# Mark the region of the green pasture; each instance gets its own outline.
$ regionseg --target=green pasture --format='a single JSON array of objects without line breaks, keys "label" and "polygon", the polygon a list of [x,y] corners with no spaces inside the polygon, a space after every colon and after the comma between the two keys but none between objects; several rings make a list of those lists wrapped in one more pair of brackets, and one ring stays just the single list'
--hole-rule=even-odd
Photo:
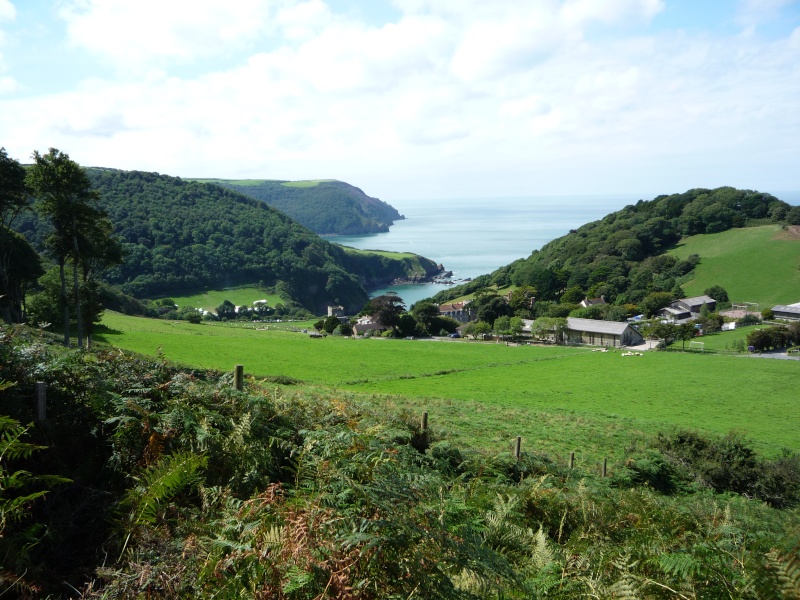
[{"label": "green pasture", "polygon": [[285,301],[279,295],[267,293],[258,288],[252,287],[234,288],[213,290],[187,295],[174,295],[170,296],[180,307],[189,306],[209,310],[214,310],[223,303],[226,299],[238,306],[250,305],[257,300],[266,299],[269,306],[273,307]]},{"label": "green pasture", "polygon": [[725,288],[732,302],[759,302],[760,309],[800,301],[800,239],[792,237],[778,225],[765,225],[756,227],[733,229],[721,233],[692,236],[684,240],[669,253],[682,260],[693,253],[699,255],[701,260],[693,272],[694,278],[681,285],[688,296],[700,295],[710,286],[718,284]]},{"label": "green pasture", "polygon": [[468,342],[371,339],[356,340],[332,336],[320,340],[289,331],[150,320],[108,313],[103,322],[110,329],[97,338],[114,346],[151,355],[161,350],[168,359],[195,367],[230,371],[236,363],[245,365],[246,372],[256,378],[284,375],[324,389],[337,388],[381,404],[414,412],[429,411],[436,426],[451,437],[481,448],[503,449],[517,434],[550,454],[561,456],[575,449],[594,459],[600,456],[618,457],[648,435],[678,427],[723,434],[735,429],[753,439],[759,451],[773,455],[784,447],[800,451],[800,431],[792,425],[800,420],[800,406],[795,399],[799,362],[705,353],[647,352],[642,356],[622,356],[621,352],[600,353],[578,348],[513,346]]},{"label": "green pasture", "polygon": [[332,181],[336,181],[332,179],[320,179],[318,180],[311,180],[295,181],[283,182],[282,185],[286,187],[297,187],[301,188],[310,187],[315,187],[319,185],[319,183]]},{"label": "green pasture", "polygon": [[397,260],[401,260],[407,258],[414,258],[419,256],[413,253],[403,252],[398,252],[378,250],[358,249],[352,247],[339,244],[334,244],[342,247],[348,254],[367,255],[373,255],[382,256]]}]

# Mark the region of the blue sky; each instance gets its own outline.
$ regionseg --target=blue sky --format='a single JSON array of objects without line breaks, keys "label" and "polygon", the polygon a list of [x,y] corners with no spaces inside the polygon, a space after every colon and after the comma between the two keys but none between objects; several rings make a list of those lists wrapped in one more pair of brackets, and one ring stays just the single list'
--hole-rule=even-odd
[{"label": "blue sky", "polygon": [[433,0],[239,0],[226,6],[215,0],[0,0],[0,146],[25,163],[33,151],[57,146],[82,164],[162,172],[177,176],[294,179],[333,178],[345,180],[382,199],[632,193],[650,195],[726,185],[776,192],[799,189],[800,139],[800,0]]}]

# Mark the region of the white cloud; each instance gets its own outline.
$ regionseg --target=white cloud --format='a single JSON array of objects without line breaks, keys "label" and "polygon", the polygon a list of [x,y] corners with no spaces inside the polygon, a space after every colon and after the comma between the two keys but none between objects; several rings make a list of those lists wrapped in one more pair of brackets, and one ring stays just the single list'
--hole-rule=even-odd
[{"label": "white cloud", "polygon": [[13,4],[8,0],[0,0],[0,22],[6,20],[10,21],[15,19],[16,15],[16,10]]},{"label": "white cloud", "polygon": [[223,55],[232,49],[241,48],[274,28],[273,20],[276,1],[262,0],[237,0],[231,3],[222,3],[217,0],[136,0],[68,0],[59,13],[65,21],[71,42],[90,51],[122,68],[136,67],[161,60],[187,63],[214,56]]},{"label": "white cloud", "polygon": [[[0,95],[5,94],[10,94],[18,91],[22,89],[22,86],[13,77],[7,76],[0,76]],[[0,55],[0,60],[2,57]]]},{"label": "white cloud", "polygon": [[[213,7],[203,15],[184,15],[167,2],[156,24],[146,3],[84,1],[67,17],[70,34],[87,48],[138,67],[134,74],[114,80],[91,79],[74,89],[22,100],[0,99],[0,125],[6,147],[22,155],[55,145],[84,164],[157,171],[184,176],[268,177],[294,179],[328,177],[347,180],[381,197],[566,192],[615,192],[633,188],[669,192],[715,183],[759,187],[760,173],[778,173],[799,160],[800,120],[795,107],[800,85],[800,29],[789,38],[765,41],[745,36],[727,37],[661,32],[657,36],[639,28],[662,9],[663,2],[652,0],[555,1],[397,0],[402,17],[379,27],[337,15],[322,0],[236,3],[223,15]],[[250,50],[240,62],[203,73],[200,58],[242,47]],[[597,40],[586,32],[596,22],[621,25],[619,35]],[[162,66],[179,60],[197,61],[192,77]],[[141,34],[154,26],[162,43],[149,44]],[[269,47],[259,43],[266,31],[273,35]],[[204,5],[193,1],[194,12],[203,12]],[[97,39],[88,34],[106,26]],[[122,31],[130,21],[133,33]]]}]

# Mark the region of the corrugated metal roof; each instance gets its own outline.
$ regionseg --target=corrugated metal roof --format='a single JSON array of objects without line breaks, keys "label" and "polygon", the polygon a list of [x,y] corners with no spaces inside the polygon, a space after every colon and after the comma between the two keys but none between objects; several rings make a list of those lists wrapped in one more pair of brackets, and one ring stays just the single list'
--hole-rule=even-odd
[{"label": "corrugated metal roof", "polygon": [[568,329],[576,331],[599,333],[618,335],[622,335],[629,325],[623,322],[606,321],[600,320],[567,317],[567,321]]},{"label": "corrugated metal roof", "polygon": [[706,295],[702,295],[700,296],[680,299],[679,302],[685,303],[687,305],[692,306],[713,303],[717,302],[712,298]]},{"label": "corrugated metal roof", "polygon": [[773,312],[777,311],[798,314],[800,314],[800,306],[794,305],[777,305],[772,308]]}]

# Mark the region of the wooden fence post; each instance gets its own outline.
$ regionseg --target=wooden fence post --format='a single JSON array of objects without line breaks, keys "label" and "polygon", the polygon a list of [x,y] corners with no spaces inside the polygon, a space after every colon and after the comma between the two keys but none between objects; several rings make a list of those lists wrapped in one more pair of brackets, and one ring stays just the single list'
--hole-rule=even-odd
[{"label": "wooden fence post", "polygon": [[574,469],[575,453],[573,452],[571,452],[569,462],[569,469],[572,470]]},{"label": "wooden fence post", "polygon": [[522,439],[519,435],[516,439],[514,455],[517,461],[518,459],[519,461],[521,454],[521,439]]},{"label": "wooden fence post", "polygon": [[234,387],[241,392],[243,388],[244,366],[240,364],[235,365],[234,380]]},{"label": "wooden fence post", "polygon": [[35,385],[37,400],[37,418],[39,422],[44,422],[46,419],[46,382],[36,382]]},{"label": "wooden fence post", "polygon": [[428,412],[423,412],[422,417],[421,427],[422,431],[427,431],[428,427]]},{"label": "wooden fence post", "polygon": [[607,475],[607,458],[604,458],[603,463],[602,472],[602,476],[604,479]]}]

